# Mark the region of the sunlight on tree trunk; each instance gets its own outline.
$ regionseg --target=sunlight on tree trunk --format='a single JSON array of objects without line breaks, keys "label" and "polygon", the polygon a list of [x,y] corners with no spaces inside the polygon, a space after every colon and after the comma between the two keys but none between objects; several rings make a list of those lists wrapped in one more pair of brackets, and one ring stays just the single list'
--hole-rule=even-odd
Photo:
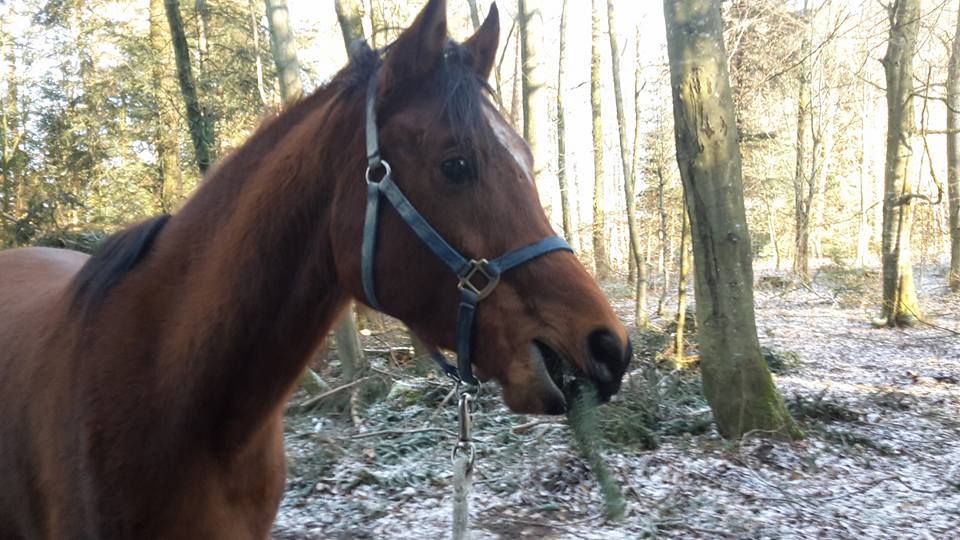
[{"label": "sunlight on tree trunk", "polygon": [[789,438],[801,436],[775,387],[759,348],[754,314],[750,238],[746,223],[741,174],[741,161],[722,34],[719,0],[664,0],[668,50],[673,96],[677,157],[690,217],[693,241],[696,309],[704,391],[721,435],[734,439],[756,429],[766,435]]},{"label": "sunlight on tree trunk", "polygon": [[912,270],[910,238],[913,215],[913,182],[910,178],[910,159],[914,132],[913,75],[912,64],[919,27],[919,0],[896,0],[890,8],[890,31],[887,50],[883,62],[887,85],[886,90],[888,117],[884,182],[882,250],[883,258],[883,280],[882,323],[890,326],[909,324],[921,317]]},{"label": "sunlight on tree trunk", "polygon": [[154,138],[159,176],[160,207],[165,212],[172,212],[183,198],[183,181],[179,158],[178,124],[177,113],[170,105],[170,96],[176,93],[171,87],[172,81],[166,76],[170,66],[168,60],[169,54],[164,9],[163,0],[151,0],[149,13],[150,25],[149,42],[154,57],[152,73],[157,111]]},{"label": "sunlight on tree trunk", "polygon": [[601,98],[601,77],[600,73],[601,63],[600,41],[601,25],[600,10],[602,0],[591,0],[591,58],[590,93],[591,99],[594,173],[592,238],[593,242],[593,250],[597,279],[603,281],[612,278],[612,270],[607,249],[608,245],[604,204],[604,149]]},{"label": "sunlight on tree trunk", "polygon": [[960,12],[958,12],[958,18],[950,52],[946,87],[947,109],[947,133],[946,137],[947,151],[947,161],[950,249],[950,265],[948,273],[948,284],[951,290],[960,292],[960,134],[958,130],[960,126]]},{"label": "sunlight on tree trunk", "polygon": [[[618,128],[620,155],[623,174],[623,187],[628,228],[629,255],[628,260],[632,261],[632,265],[636,272],[643,263],[641,252],[639,228],[636,217],[636,199],[634,191],[634,180],[629,148],[620,76],[620,53],[615,30],[616,21],[613,0],[607,0],[608,31],[612,62],[612,77],[614,85],[615,104]],[[636,291],[641,290],[638,284]],[[639,304],[635,296],[635,304]]]},{"label": "sunlight on tree trunk", "polygon": [[265,0],[267,17],[270,33],[271,48],[276,66],[277,74],[279,81],[282,99],[285,104],[293,103],[302,96],[299,64],[286,0]]},{"label": "sunlight on tree trunk", "polygon": [[359,0],[335,0],[334,5],[345,47],[348,54],[354,42],[364,39],[362,8]]},{"label": "sunlight on tree trunk", "polygon": [[568,0],[562,0],[559,42],[559,50],[556,103],[557,111],[557,173],[561,204],[561,216],[564,236],[575,250],[579,250],[579,235],[575,233],[572,223],[571,204],[571,196],[566,167],[566,145],[564,95],[564,74],[566,59],[566,38],[568,19],[567,14]]},{"label": "sunlight on tree trunk", "polygon": [[255,59],[255,69],[258,95],[266,113],[272,108],[271,104],[272,100],[268,97],[265,85],[263,65],[260,52],[260,21],[262,17],[262,12],[256,7],[261,4],[254,0],[248,0],[248,9],[250,13],[250,31],[253,43],[253,52]]},{"label": "sunlight on tree trunk", "polygon": [[871,235],[871,230],[869,220],[869,202],[872,192],[873,179],[869,177],[870,149],[868,134],[868,118],[869,112],[868,105],[869,101],[867,84],[864,80],[860,86],[862,106],[860,110],[861,136],[859,168],[858,172],[859,214],[855,266],[862,268],[866,265],[868,260]]},{"label": "sunlight on tree trunk", "polygon": [[360,341],[352,302],[346,309],[340,322],[334,330],[334,338],[337,345],[337,354],[340,359],[343,379],[348,381],[352,381],[364,376],[370,366],[366,361]]},{"label": "sunlight on tree trunk", "polygon": [[557,190],[557,182],[549,165],[551,157],[549,153],[549,124],[547,92],[548,71],[543,55],[544,41],[543,0],[519,0],[518,9],[522,74],[523,136],[530,148],[534,161],[534,175],[541,202],[549,219],[554,222],[555,195]]},{"label": "sunlight on tree trunk", "polygon": [[[796,159],[794,181],[795,237],[793,271],[802,281],[809,280],[809,235],[812,200],[814,196],[814,180],[812,173],[808,176],[806,172],[806,157],[805,148],[808,128],[807,124],[811,109],[810,97],[811,89],[810,58],[803,58],[798,68],[798,88],[796,142]],[[812,46],[811,41],[812,23],[807,1],[805,0],[802,13],[805,28],[801,54],[807,56]]]},{"label": "sunlight on tree trunk", "polygon": [[10,28],[15,12],[14,4],[10,3],[4,14],[0,30],[2,41],[2,53],[6,83],[6,95],[0,113],[0,154],[0,167],[2,167],[2,183],[0,215],[0,248],[15,245],[17,222],[23,214],[21,191],[23,180],[18,177],[17,165],[22,161],[17,159],[26,126],[20,126],[19,96],[17,75],[15,46]]}]

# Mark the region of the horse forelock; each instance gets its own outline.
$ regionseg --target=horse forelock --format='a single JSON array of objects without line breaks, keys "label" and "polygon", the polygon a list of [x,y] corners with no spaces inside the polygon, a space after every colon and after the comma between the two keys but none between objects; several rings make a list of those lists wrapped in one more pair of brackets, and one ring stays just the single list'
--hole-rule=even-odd
[{"label": "horse forelock", "polygon": [[[439,102],[439,114],[443,117],[460,147],[473,153],[471,157],[481,169],[498,145],[498,140],[490,128],[485,111],[492,109],[500,112],[499,103],[492,100],[495,94],[486,82],[474,71],[471,49],[453,41],[448,41],[442,58],[430,76],[421,81],[411,81],[407,83],[425,90]],[[342,95],[364,96],[370,77],[376,76],[384,57],[391,53],[391,45],[378,49],[372,49],[364,43],[358,43],[351,47],[349,64],[330,83],[339,86]],[[389,116],[390,102],[388,97],[387,112],[382,117]]]}]

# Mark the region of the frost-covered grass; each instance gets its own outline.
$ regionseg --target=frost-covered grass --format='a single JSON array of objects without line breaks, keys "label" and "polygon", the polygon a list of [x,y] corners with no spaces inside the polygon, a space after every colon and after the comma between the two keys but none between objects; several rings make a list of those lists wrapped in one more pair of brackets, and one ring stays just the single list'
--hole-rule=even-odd
[{"label": "frost-covered grass", "polygon": [[[657,349],[670,346],[665,335],[636,333],[639,360],[619,396],[598,411],[611,473],[620,479],[628,506],[625,520],[611,524],[602,518],[602,496],[562,419],[516,416],[506,411],[492,386],[481,396],[476,421],[478,455],[471,504],[473,538],[543,537],[548,538],[719,537],[751,538],[874,537],[942,538],[955,535],[960,525],[960,339],[948,330],[960,331],[960,299],[947,293],[940,273],[926,272],[919,286],[922,303],[933,325],[901,330],[875,329],[870,324],[875,306],[862,300],[880,285],[867,274],[853,275],[838,270],[831,274],[821,272],[812,286],[757,287],[757,317],[762,345],[787,356],[774,376],[791,410],[800,421],[808,437],[795,443],[774,442],[751,436],[735,444],[718,437],[694,375],[656,367]],[[403,377],[389,398],[358,413],[359,426],[346,414],[339,417],[293,416],[288,419],[287,442],[290,469],[287,494],[275,528],[275,538],[441,538],[449,536],[452,467],[449,456],[456,428],[455,400],[443,401],[451,387],[439,377]],[[633,306],[628,298],[616,298],[616,307],[626,318]],[[387,361],[382,369],[405,374]],[[660,328],[667,328],[667,320],[654,320]]]}]

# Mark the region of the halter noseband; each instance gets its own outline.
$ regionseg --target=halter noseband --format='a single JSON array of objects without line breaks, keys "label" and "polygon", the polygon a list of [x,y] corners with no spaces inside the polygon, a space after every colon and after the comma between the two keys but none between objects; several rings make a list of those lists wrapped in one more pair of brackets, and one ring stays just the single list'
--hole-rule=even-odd
[{"label": "halter noseband", "polygon": [[[377,71],[375,70],[368,83],[366,103],[366,137],[368,166],[366,171],[367,199],[362,244],[362,284],[367,301],[372,308],[382,310],[375,294],[374,266],[380,201],[383,196],[403,220],[434,254],[454,272],[459,280],[458,287],[461,291],[456,328],[458,367],[449,364],[438,351],[431,356],[446,373],[457,381],[472,385],[479,384],[472,371],[471,348],[474,316],[479,301],[490,295],[499,283],[501,275],[508,270],[549,252],[560,250],[573,251],[566,241],[558,236],[549,236],[538,242],[509,252],[493,260],[479,259],[467,259],[454,248],[432,227],[403,194],[392,178],[392,170],[388,162],[380,157],[375,108],[377,93]],[[380,180],[375,180],[373,174],[382,170],[383,174]]]}]

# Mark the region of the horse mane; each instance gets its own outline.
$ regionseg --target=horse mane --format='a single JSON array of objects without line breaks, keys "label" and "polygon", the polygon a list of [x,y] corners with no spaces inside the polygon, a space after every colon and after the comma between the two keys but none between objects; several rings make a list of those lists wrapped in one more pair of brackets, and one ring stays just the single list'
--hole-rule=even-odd
[{"label": "horse mane", "polygon": [[84,312],[97,307],[105,298],[108,292],[119,283],[147,256],[155,239],[171,216],[167,213],[138,223],[116,233],[104,240],[91,257],[80,269],[71,284],[72,297],[70,306],[72,310]]}]

